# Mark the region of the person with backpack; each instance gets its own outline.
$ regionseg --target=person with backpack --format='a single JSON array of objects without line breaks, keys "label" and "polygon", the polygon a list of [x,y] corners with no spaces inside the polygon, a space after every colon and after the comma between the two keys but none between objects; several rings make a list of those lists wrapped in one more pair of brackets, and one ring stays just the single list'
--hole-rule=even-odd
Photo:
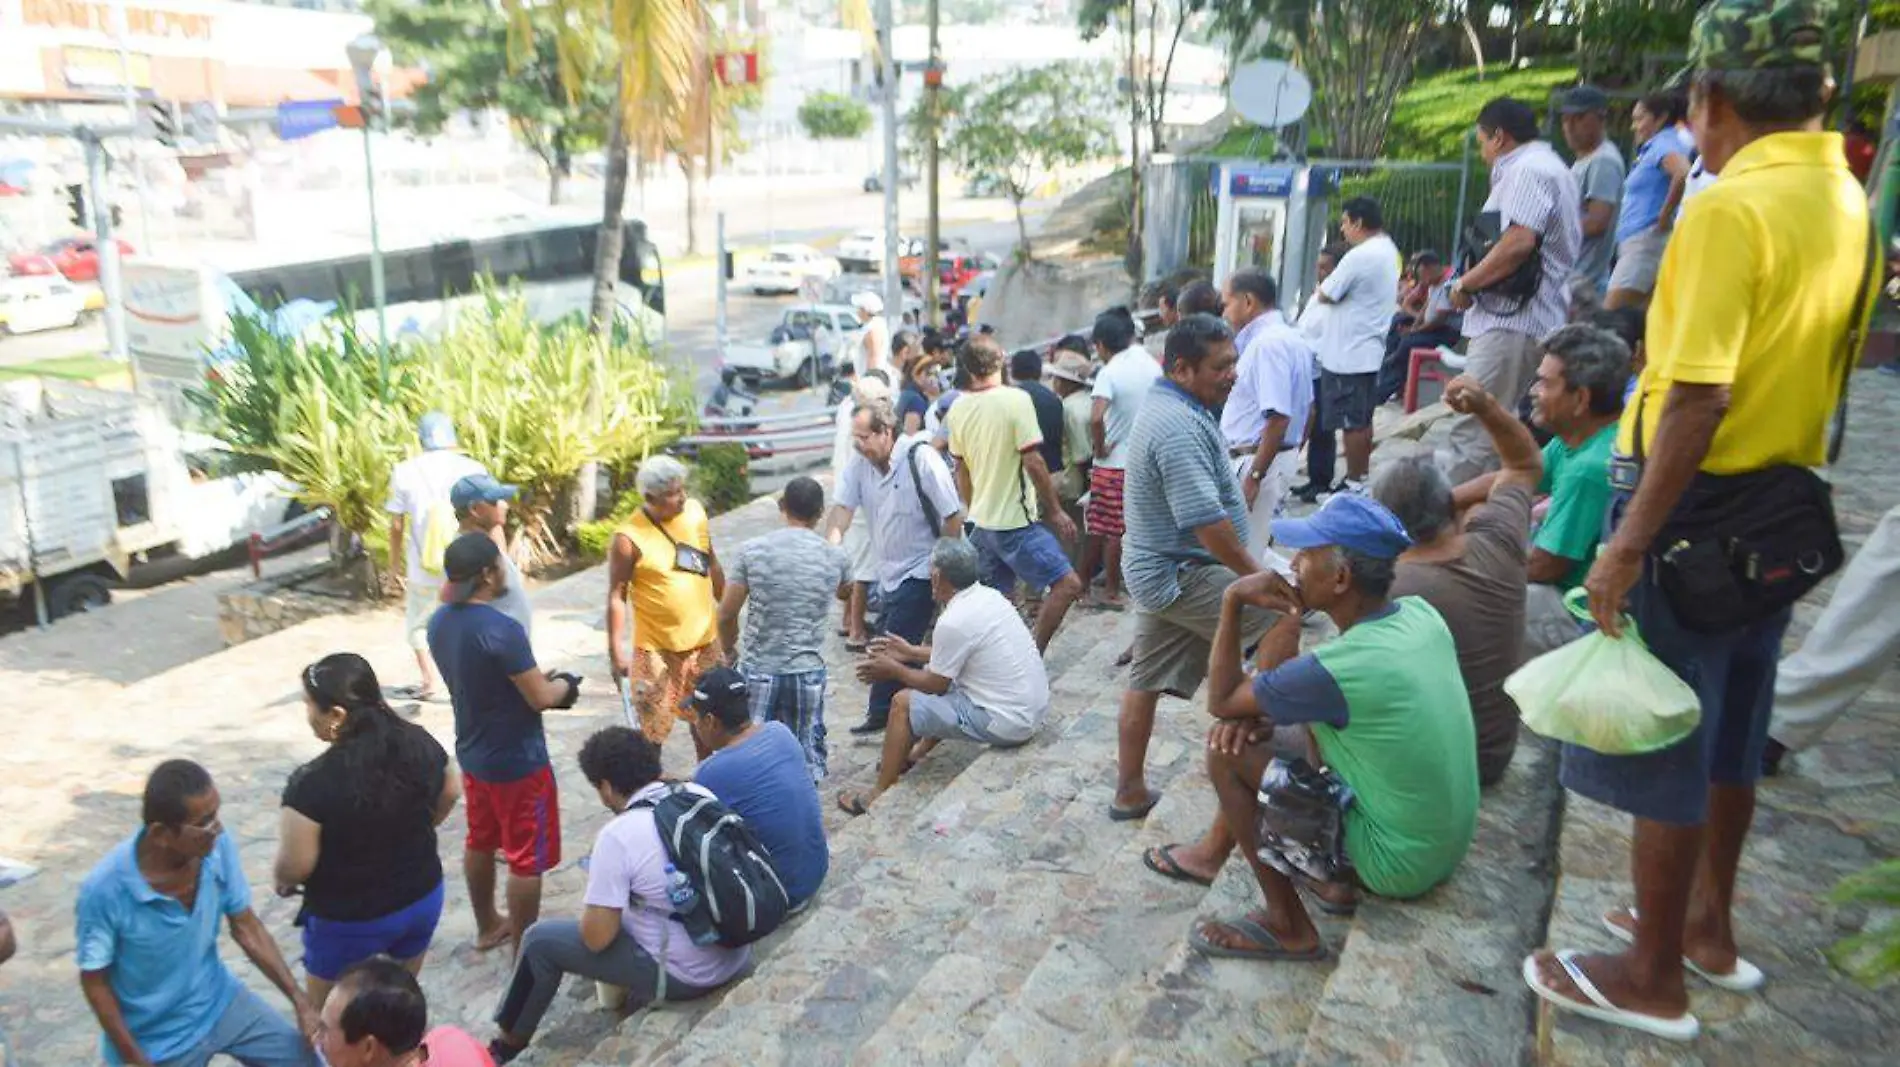
[{"label": "person with backpack", "polygon": [[702,887],[677,866],[660,831],[661,801],[678,789],[705,800],[713,795],[696,784],[674,787],[662,781],[659,747],[631,727],[615,726],[598,731],[584,743],[577,758],[582,773],[615,817],[599,831],[589,860],[581,917],[539,921],[528,932],[494,1019],[501,1031],[488,1047],[497,1064],[508,1064],[526,1049],[567,974],[625,988],[627,1012],[657,1001],[686,1001],[705,996],[735,978],[751,960],[747,947],[700,943],[677,914],[676,898],[699,893]]},{"label": "person with backpack", "polygon": [[[931,446],[927,432],[899,436],[895,414],[888,403],[873,402],[857,405],[852,420],[856,456],[840,473],[826,533],[833,544],[841,544],[856,512],[862,509],[867,517],[881,598],[875,629],[880,636],[896,636],[913,645],[921,642],[935,620],[937,608],[930,589],[930,553],[939,537],[961,538],[963,530],[962,503],[944,456]],[[872,684],[865,721],[849,730],[855,736],[870,736],[884,731],[892,701],[900,686],[893,680]]]},{"label": "person with backpack", "polygon": [[430,700],[436,696],[437,676],[428,646],[427,628],[440,600],[443,578],[442,561],[445,548],[461,531],[450,493],[463,477],[488,474],[483,465],[459,451],[455,427],[446,414],[430,411],[419,421],[418,434],[422,453],[396,464],[390,475],[390,494],[384,508],[392,517],[389,534],[390,569],[396,570],[397,553],[401,553],[405,583],[405,635],[416,658],[420,680],[418,685],[393,688],[390,695],[403,699]]}]

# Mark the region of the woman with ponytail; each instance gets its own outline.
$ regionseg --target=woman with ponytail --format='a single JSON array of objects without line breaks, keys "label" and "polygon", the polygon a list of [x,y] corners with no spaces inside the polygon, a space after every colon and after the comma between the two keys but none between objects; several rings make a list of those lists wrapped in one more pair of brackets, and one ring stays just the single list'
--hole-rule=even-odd
[{"label": "woman with ponytail", "polygon": [[303,894],[300,916],[309,999],[320,1005],[340,973],[353,964],[383,952],[417,973],[444,906],[443,874],[435,831],[460,799],[460,775],[449,773],[447,752],[424,728],[402,720],[387,704],[369,662],[353,653],[335,653],[303,670],[304,709],[312,732],[330,747],[291,775],[283,795],[275,879],[279,895]]}]

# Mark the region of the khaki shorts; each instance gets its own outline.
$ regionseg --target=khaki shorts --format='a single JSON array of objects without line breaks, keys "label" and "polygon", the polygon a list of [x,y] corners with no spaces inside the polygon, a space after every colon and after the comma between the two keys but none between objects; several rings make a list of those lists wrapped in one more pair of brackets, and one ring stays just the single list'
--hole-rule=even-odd
[{"label": "khaki shorts", "polygon": [[1616,259],[1608,285],[1609,290],[1631,290],[1647,294],[1654,290],[1661,260],[1671,233],[1652,227],[1622,240],[1617,247]]},{"label": "khaki shorts", "polygon": [[405,632],[409,646],[416,651],[428,651],[428,625],[435,612],[441,605],[441,583],[431,580],[423,583],[408,583],[405,592]]},{"label": "khaki shorts", "polygon": [[[1215,564],[1190,566],[1179,571],[1180,595],[1159,613],[1137,609],[1134,642],[1134,655],[1130,668],[1129,689],[1139,692],[1161,692],[1189,700],[1205,678],[1213,638],[1219,622],[1224,591],[1237,577],[1228,567]],[[1278,614],[1247,606],[1241,614],[1242,650],[1258,642],[1278,619]]]}]

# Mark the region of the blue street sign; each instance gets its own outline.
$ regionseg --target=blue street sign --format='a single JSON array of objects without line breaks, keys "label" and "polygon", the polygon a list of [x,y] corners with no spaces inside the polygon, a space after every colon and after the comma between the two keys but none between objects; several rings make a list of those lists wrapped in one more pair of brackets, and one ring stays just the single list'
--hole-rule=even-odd
[{"label": "blue street sign", "polygon": [[277,106],[276,131],[282,140],[292,140],[309,136],[338,126],[335,110],[343,105],[342,99],[307,101],[284,101]]},{"label": "blue street sign", "polygon": [[1249,197],[1285,197],[1291,192],[1294,176],[1294,168],[1285,166],[1269,166],[1255,168],[1235,169],[1230,172],[1230,192],[1232,196]]}]

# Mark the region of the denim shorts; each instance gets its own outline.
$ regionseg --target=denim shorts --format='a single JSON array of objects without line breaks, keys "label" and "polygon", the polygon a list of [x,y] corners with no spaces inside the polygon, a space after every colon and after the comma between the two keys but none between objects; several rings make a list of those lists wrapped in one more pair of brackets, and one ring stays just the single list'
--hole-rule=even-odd
[{"label": "denim shorts", "polygon": [[1073,568],[1060,542],[1048,527],[1039,522],[1015,530],[1001,531],[975,529],[969,537],[979,553],[985,584],[1008,594],[1019,577],[1032,590],[1048,589],[1072,572]]},{"label": "denim shorts", "polygon": [[444,907],[444,885],[439,882],[433,891],[418,901],[390,914],[369,920],[355,921],[327,920],[312,916],[306,918],[302,930],[305,970],[313,977],[333,982],[346,967],[378,954],[386,954],[398,960],[408,960],[421,956],[429,947]]},{"label": "denim shorts", "polygon": [[1000,737],[995,727],[995,717],[989,712],[977,706],[966,693],[953,684],[945,694],[935,695],[916,690],[910,692],[909,721],[915,737],[936,739],[966,739],[997,747],[1009,748],[1024,745],[1033,734],[1020,737]]}]

